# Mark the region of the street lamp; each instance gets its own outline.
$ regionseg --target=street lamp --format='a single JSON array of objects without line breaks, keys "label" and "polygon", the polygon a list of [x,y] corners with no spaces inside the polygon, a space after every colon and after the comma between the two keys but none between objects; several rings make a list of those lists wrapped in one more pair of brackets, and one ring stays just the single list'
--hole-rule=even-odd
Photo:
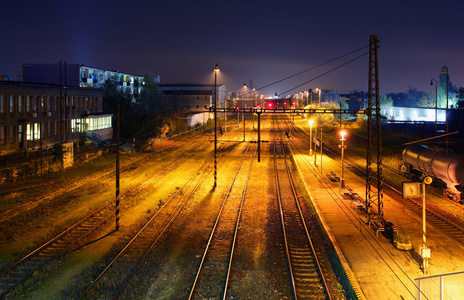
[{"label": "street lamp", "polygon": [[420,252],[421,256],[423,259],[423,270],[424,274],[427,274],[428,262],[429,257],[430,259],[430,249],[426,247],[426,213],[425,192],[425,186],[432,183],[432,178],[428,176],[424,178],[422,186],[423,186],[422,197],[423,195],[423,244],[420,248]]},{"label": "street lamp", "polygon": [[311,119],[309,120],[310,130],[310,146],[309,155],[311,156],[313,155],[312,151],[313,153],[312,146],[312,126],[314,121]]},{"label": "street lamp", "polygon": [[347,147],[348,146],[344,144],[345,139],[346,131],[343,130],[340,132],[341,136],[341,140],[340,138],[341,144],[340,146],[339,144],[339,149],[341,149],[341,175],[340,184],[340,188],[343,189],[345,188],[344,169],[344,151]]},{"label": "street lamp", "polygon": [[215,131],[214,140],[214,184],[213,188],[217,186],[217,75],[220,70],[218,66],[218,64],[217,63],[214,70],[215,78],[215,89],[214,108],[214,112],[215,128],[214,133]]},{"label": "street lamp", "polygon": [[438,103],[437,96],[437,90],[438,86],[437,85],[437,81],[435,79],[431,79],[430,85],[433,85],[433,81],[435,81],[436,90],[435,97],[435,134],[437,134],[437,108],[438,105],[437,101]]}]

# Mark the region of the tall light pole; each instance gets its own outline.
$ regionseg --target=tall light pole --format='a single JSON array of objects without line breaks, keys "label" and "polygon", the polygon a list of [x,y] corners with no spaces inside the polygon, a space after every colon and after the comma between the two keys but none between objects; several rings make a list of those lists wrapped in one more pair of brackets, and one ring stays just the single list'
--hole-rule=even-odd
[{"label": "tall light pole", "polygon": [[345,188],[344,169],[344,151],[347,147],[344,143],[345,139],[346,131],[343,130],[340,132],[341,136],[340,142],[341,140],[341,145],[339,145],[339,149],[341,149],[341,175],[340,184],[340,188],[343,189]]},{"label": "tall light pole", "polygon": [[312,146],[312,130],[313,120],[311,119],[309,120],[310,130],[310,146],[309,155],[311,156],[313,155],[312,151],[313,153]]},{"label": "tall light pole", "polygon": [[217,63],[214,70],[215,78],[215,89],[214,108],[214,112],[215,128],[214,133],[215,131],[214,140],[214,188],[217,187],[217,75],[220,70],[218,66],[218,64]]},{"label": "tall light pole", "polygon": [[437,134],[437,112],[438,102],[437,93],[438,85],[436,80],[435,79],[431,79],[430,85],[433,85],[433,81],[435,81],[436,90],[435,97],[435,134]]},{"label": "tall light pole", "polygon": [[432,178],[428,176],[424,178],[422,186],[423,186],[422,197],[423,195],[423,244],[420,248],[420,252],[421,256],[423,259],[423,270],[424,274],[427,274],[428,262],[429,257],[430,259],[430,249],[426,247],[426,213],[425,192],[425,186],[432,183]]}]

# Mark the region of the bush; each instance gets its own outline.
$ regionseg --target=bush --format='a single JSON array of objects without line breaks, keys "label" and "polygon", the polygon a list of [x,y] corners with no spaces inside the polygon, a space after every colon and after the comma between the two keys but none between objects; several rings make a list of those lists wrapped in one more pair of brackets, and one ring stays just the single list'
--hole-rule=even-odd
[{"label": "bush", "polygon": [[410,239],[409,235],[404,234],[400,234],[396,236],[395,236],[394,240],[399,243],[407,244],[411,242]]}]

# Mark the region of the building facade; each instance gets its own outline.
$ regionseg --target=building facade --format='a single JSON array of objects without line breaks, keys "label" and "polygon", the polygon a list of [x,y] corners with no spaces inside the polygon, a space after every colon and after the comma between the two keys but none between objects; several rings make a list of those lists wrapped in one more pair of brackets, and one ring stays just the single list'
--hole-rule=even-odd
[{"label": "building facade", "polygon": [[[23,81],[29,83],[40,83],[88,88],[103,88],[104,84],[108,82],[112,82],[121,90],[130,94],[132,99],[135,100],[140,96],[143,87],[144,77],[139,75],[135,75],[112,70],[108,70],[86,66],[78,64],[23,64]],[[155,83],[159,83],[160,77],[156,76],[154,79]]]},{"label": "building facade", "polygon": [[[196,113],[203,112],[214,106],[214,84],[163,84],[159,85],[167,99],[167,102],[178,110],[186,112],[192,112]],[[218,108],[224,108],[226,103],[227,93],[226,87],[223,85],[217,85],[217,98]]]},{"label": "building facade", "polygon": [[72,142],[76,144],[83,142],[85,136],[92,136],[96,139],[103,140],[112,138],[113,132],[111,122],[112,114],[102,114],[103,89],[72,87],[62,88],[56,85],[37,84],[9,81],[0,81],[0,155],[20,150],[30,150],[47,149],[56,143]]}]

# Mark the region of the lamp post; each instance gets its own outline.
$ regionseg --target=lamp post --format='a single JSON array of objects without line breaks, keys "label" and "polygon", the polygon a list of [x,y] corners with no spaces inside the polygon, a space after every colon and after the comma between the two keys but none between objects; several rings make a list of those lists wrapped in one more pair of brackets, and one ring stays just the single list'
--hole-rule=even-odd
[{"label": "lamp post", "polygon": [[341,140],[341,145],[339,145],[339,149],[341,149],[341,175],[340,184],[340,188],[343,189],[345,188],[344,169],[344,151],[347,147],[344,143],[345,139],[346,131],[343,130],[340,132],[341,136],[340,142]]},{"label": "lamp post", "polygon": [[426,247],[426,213],[425,192],[425,186],[432,183],[432,178],[428,176],[424,178],[422,186],[423,186],[422,197],[423,195],[423,244],[420,248],[420,252],[421,256],[423,259],[423,270],[424,274],[427,274],[428,262],[429,257],[430,259],[430,249]]},{"label": "lamp post", "polygon": [[437,81],[435,79],[431,79],[430,85],[433,85],[433,81],[435,81],[436,90],[435,97],[435,134],[437,134],[437,109],[438,105],[437,92],[438,87],[437,85]]},{"label": "lamp post", "polygon": [[310,146],[309,155],[311,156],[313,155],[312,151],[313,153],[312,146],[312,130],[313,120],[311,119],[309,120],[310,130]]},{"label": "lamp post", "polygon": [[214,140],[214,188],[217,187],[217,75],[220,69],[219,68],[217,63],[214,70],[215,78],[215,89],[214,108],[214,112],[215,128],[214,133],[215,131]]}]

